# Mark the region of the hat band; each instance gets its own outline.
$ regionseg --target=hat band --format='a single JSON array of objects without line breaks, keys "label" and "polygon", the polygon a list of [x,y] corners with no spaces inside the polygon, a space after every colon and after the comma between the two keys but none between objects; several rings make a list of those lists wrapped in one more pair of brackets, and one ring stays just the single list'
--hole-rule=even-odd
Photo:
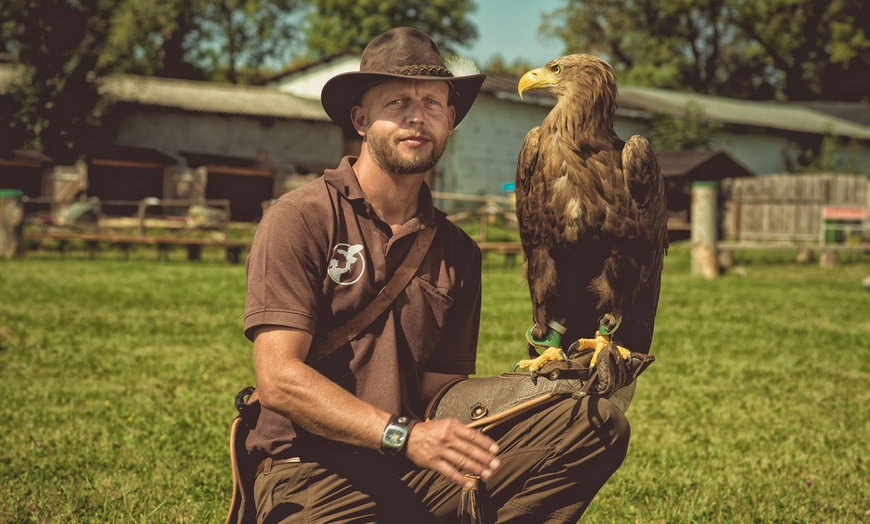
[{"label": "hat band", "polygon": [[402,68],[392,68],[388,69],[388,73],[406,76],[425,76],[448,77],[453,77],[453,75],[448,68],[437,66],[433,66],[415,65]]}]

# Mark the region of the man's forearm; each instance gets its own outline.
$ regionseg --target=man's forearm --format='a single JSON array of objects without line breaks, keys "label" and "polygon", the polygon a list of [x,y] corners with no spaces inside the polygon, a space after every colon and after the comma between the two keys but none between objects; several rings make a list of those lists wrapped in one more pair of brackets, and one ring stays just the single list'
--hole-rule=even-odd
[{"label": "man's forearm", "polygon": [[294,424],[313,434],[335,441],[366,448],[379,449],[382,434],[390,415],[359,399],[334,383],[303,362],[285,363],[281,373],[272,374],[263,382],[258,379],[261,403],[267,408],[291,419]]}]

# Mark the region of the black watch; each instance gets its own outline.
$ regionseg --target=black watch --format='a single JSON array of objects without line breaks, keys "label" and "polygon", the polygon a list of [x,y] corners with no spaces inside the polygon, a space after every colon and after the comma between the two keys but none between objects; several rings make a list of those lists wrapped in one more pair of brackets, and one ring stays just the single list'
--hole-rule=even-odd
[{"label": "black watch", "polygon": [[409,434],[416,421],[404,416],[392,416],[389,421],[383,433],[381,441],[381,452],[388,455],[395,455],[403,452],[408,439]]}]

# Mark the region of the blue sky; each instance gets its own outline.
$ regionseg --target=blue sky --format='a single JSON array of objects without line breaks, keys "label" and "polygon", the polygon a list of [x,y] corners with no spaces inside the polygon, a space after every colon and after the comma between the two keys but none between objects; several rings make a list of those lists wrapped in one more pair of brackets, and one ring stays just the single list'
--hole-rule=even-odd
[{"label": "blue sky", "polygon": [[475,44],[469,48],[460,50],[468,57],[473,59],[479,66],[484,66],[494,55],[500,55],[507,63],[511,63],[521,57],[536,67],[562,55],[562,43],[556,39],[541,40],[537,34],[541,19],[541,13],[554,11],[561,4],[562,0],[477,0],[478,10],[471,15],[472,22],[477,26],[479,37]]}]

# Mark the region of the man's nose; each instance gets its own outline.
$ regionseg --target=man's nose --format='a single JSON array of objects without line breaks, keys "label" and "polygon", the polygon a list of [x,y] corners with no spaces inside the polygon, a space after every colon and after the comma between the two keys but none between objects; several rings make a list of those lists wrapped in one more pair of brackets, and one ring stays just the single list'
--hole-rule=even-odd
[{"label": "man's nose", "polygon": [[423,122],[425,113],[422,101],[417,100],[415,101],[411,101],[408,106],[408,118],[409,122]]}]

